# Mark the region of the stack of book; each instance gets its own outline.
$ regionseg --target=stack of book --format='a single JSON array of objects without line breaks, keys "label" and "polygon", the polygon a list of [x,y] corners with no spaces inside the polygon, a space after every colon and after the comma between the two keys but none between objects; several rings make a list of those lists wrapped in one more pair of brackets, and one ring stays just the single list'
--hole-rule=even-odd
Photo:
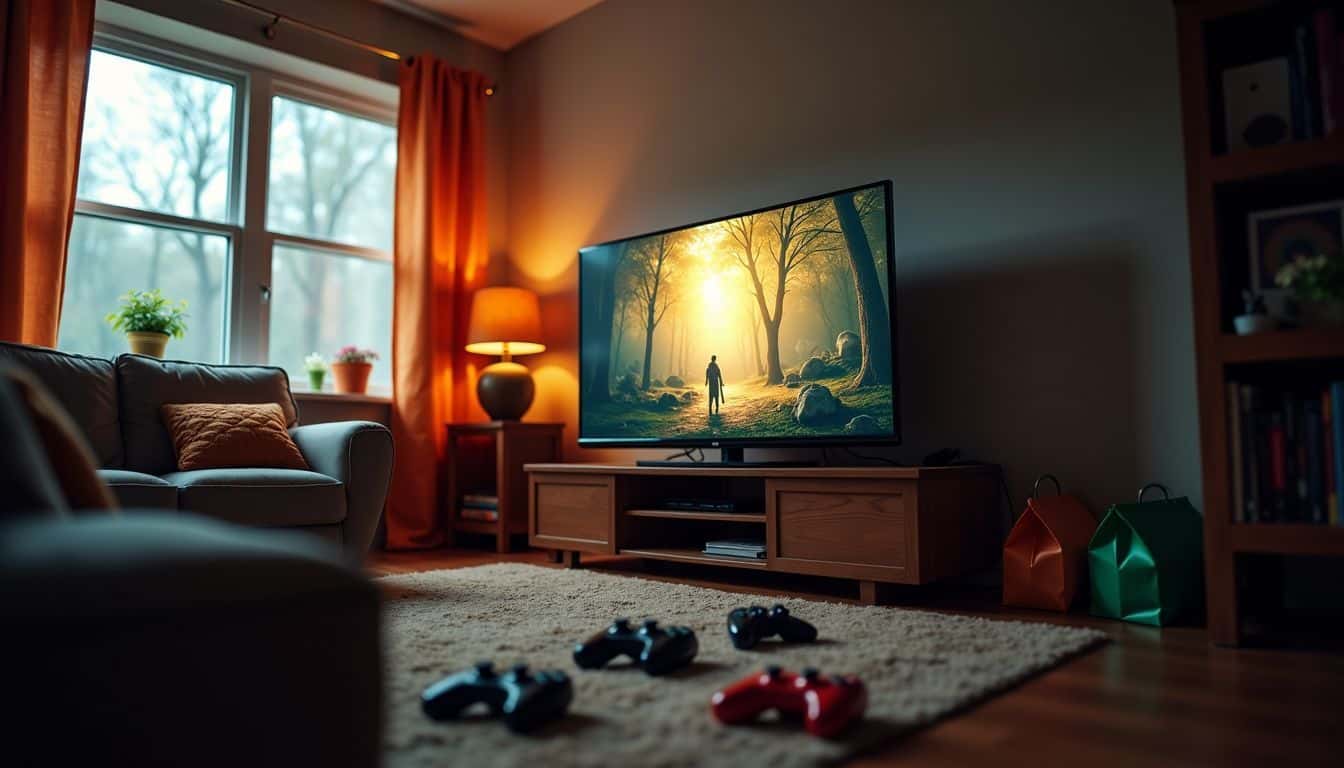
[{"label": "stack of book", "polygon": [[1232,456],[1232,497],[1235,522],[1253,523],[1281,522],[1285,523],[1342,525],[1339,493],[1344,487],[1344,381],[1337,381],[1319,390],[1272,391],[1260,386],[1228,382],[1229,433]]},{"label": "stack of book", "polygon": [[459,513],[461,518],[471,520],[488,521],[492,522],[498,520],[498,511],[499,501],[497,495],[475,494],[464,494],[462,498]]},{"label": "stack of book", "polygon": [[759,540],[735,539],[706,541],[702,554],[723,557],[728,557],[752,559],[764,559],[766,555],[764,542]]}]

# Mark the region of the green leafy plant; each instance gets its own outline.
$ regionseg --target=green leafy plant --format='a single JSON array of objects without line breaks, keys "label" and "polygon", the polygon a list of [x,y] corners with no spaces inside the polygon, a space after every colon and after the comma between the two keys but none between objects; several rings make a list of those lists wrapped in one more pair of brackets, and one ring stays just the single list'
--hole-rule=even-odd
[{"label": "green leafy plant", "polygon": [[1275,274],[1275,282],[1279,287],[1290,289],[1301,300],[1326,304],[1344,304],[1344,258],[1319,255],[1311,258],[1300,256],[1293,261],[1283,265]]},{"label": "green leafy plant", "polygon": [[185,301],[172,302],[162,296],[158,288],[147,291],[130,290],[120,298],[120,306],[117,311],[108,314],[105,319],[117,331],[126,333],[139,332],[163,333],[180,339],[186,331],[187,305]]}]

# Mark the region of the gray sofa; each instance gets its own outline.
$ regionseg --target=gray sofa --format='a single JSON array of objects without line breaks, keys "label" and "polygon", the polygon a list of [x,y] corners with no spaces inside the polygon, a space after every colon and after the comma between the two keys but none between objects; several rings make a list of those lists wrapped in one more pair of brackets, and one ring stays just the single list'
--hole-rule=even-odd
[{"label": "gray sofa", "polygon": [[195,766],[208,768],[322,766],[369,768],[379,765],[383,705],[379,592],[335,547],[304,534],[255,530],[170,511],[73,512],[28,413],[7,378],[0,377],[0,551],[0,658],[6,659],[3,764],[15,766]]},{"label": "gray sofa", "polygon": [[[391,475],[394,450],[389,429],[374,422],[356,421],[298,426],[298,411],[284,369],[262,366],[211,365],[124,354],[113,360],[66,353],[47,348],[0,342],[0,360],[30,370],[81,427],[99,463],[99,473],[124,507],[186,510],[234,523],[259,527],[301,529],[339,545],[353,558],[363,558],[378,526]],[[178,471],[172,441],[159,415],[164,403],[203,403],[279,403],[286,415],[291,434],[312,471],[263,468],[237,468]]]}]

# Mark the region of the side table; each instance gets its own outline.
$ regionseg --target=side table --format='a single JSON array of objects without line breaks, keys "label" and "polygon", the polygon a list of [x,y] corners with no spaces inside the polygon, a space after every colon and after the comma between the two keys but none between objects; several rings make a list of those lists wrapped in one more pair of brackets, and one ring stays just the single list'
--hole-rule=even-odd
[{"label": "side table", "polygon": [[[495,421],[489,422],[446,424],[446,509],[451,541],[455,540],[457,532],[495,535],[497,552],[504,553],[511,551],[511,536],[528,532],[528,478],[523,468],[526,463],[552,462],[560,460],[563,423]],[[463,517],[463,499],[467,496],[493,498],[497,500],[497,520],[468,519]]]}]

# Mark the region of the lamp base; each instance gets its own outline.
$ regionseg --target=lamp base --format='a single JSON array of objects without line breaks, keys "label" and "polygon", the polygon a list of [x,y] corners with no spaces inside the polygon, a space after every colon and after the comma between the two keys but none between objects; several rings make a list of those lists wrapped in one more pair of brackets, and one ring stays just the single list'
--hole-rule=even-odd
[{"label": "lamp base", "polygon": [[526,413],[533,401],[535,392],[534,382],[529,370],[520,364],[509,361],[500,361],[485,367],[480,373],[477,384],[478,399],[482,407],[493,420],[508,421],[518,420]]}]

